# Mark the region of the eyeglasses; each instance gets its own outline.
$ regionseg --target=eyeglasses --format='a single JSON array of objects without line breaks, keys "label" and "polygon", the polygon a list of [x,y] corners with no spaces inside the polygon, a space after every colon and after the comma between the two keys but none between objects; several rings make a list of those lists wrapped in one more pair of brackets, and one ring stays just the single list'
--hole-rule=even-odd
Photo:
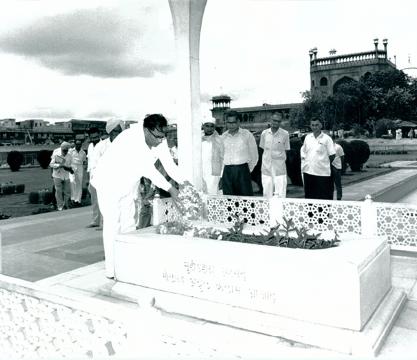
[{"label": "eyeglasses", "polygon": [[[154,133],[152,130],[148,129],[148,130],[152,136],[153,136],[157,139],[162,141],[165,137],[166,137],[164,133],[164,135],[159,135]],[[163,133],[163,131],[156,128],[156,129],[158,132]]]}]

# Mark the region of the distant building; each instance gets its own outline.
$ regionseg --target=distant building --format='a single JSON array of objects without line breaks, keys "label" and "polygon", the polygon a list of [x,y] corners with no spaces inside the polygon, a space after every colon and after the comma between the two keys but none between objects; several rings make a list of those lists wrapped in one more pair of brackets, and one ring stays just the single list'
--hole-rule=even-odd
[{"label": "distant building", "polygon": [[27,119],[29,120],[24,120],[16,123],[20,129],[32,129],[34,128],[47,126],[49,123],[49,122],[42,119]]},{"label": "distant building", "polygon": [[16,120],[14,119],[0,119],[0,127],[15,128],[16,126]]},{"label": "distant building", "polygon": [[258,133],[269,126],[269,119],[272,114],[277,113],[281,114],[284,120],[289,119],[289,114],[292,109],[296,109],[300,107],[302,103],[278,104],[264,104],[261,106],[230,108],[231,98],[227,95],[221,95],[219,96],[215,96],[211,99],[213,106],[211,110],[213,118],[216,119],[216,127],[221,133],[225,127],[225,115],[226,111],[231,110],[238,112],[241,126],[255,133]]},{"label": "distant building", "polygon": [[396,69],[396,65],[390,61],[388,57],[387,48],[388,41],[384,38],[383,42],[384,50],[378,49],[378,39],[374,39],[375,49],[371,51],[342,55],[336,55],[336,50],[331,50],[329,57],[317,58],[317,48],[311,49],[309,53],[310,59],[310,65],[311,93],[320,92],[329,95],[333,95],[341,84],[351,81],[358,81],[362,76],[366,77],[375,72],[392,69]]}]

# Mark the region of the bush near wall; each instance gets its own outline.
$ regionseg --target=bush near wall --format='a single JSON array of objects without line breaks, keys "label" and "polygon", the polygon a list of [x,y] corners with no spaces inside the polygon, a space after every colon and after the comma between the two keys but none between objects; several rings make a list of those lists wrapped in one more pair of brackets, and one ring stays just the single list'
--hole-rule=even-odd
[{"label": "bush near wall", "polygon": [[349,160],[349,165],[352,171],[356,172],[357,171],[361,171],[363,167],[363,166],[369,158],[370,154],[370,148],[367,142],[360,140],[353,140],[350,142],[351,150],[351,154]]},{"label": "bush near wall", "polygon": [[303,185],[301,173],[301,161],[300,150],[303,143],[303,139],[297,137],[290,139],[290,149],[287,154],[286,166],[287,170],[287,174],[290,180],[293,185],[301,186]]},{"label": "bush near wall", "polygon": [[39,204],[41,203],[45,205],[48,205],[52,203],[54,196],[54,195],[50,190],[44,189],[42,190],[36,191],[29,193],[29,203],[34,204]]},{"label": "bush near wall", "polygon": [[7,156],[7,162],[12,172],[19,171],[19,170],[24,160],[24,157],[22,153],[14,150],[14,151],[9,152]]},{"label": "bush near wall", "polygon": [[42,169],[46,169],[50,166],[49,165],[53,151],[51,150],[47,150],[43,149],[45,150],[40,150],[37,155],[37,160]]},{"label": "bush near wall", "polygon": [[13,182],[9,182],[7,183],[1,183],[0,186],[0,194],[5,195],[24,193],[25,189],[25,185],[23,184],[14,184]]}]

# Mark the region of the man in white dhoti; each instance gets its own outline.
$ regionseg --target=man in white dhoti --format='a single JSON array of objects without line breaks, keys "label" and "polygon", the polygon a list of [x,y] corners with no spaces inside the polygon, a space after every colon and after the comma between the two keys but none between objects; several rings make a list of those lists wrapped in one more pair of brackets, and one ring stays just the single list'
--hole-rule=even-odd
[{"label": "man in white dhoti", "polygon": [[105,275],[109,278],[115,277],[114,266],[114,241],[118,233],[135,230],[135,198],[141,177],[146,177],[156,186],[168,191],[175,200],[178,195],[178,190],[169,183],[155,167],[155,162],[159,159],[169,176],[179,183],[184,183],[185,179],[171,157],[165,135],[165,130],[167,123],[165,117],[159,114],[149,115],[143,120],[143,124],[133,125],[118,136],[101,158],[95,170],[95,174],[92,180],[93,185],[96,189],[100,208],[103,216],[103,240],[105,255]]},{"label": "man in white dhoti", "polygon": [[82,144],[81,140],[76,140],[74,148],[69,150],[69,154],[71,155],[71,166],[74,172],[71,174],[69,176],[71,188],[71,199],[73,203],[73,206],[81,206],[82,188],[82,184],[84,172],[84,165],[86,161],[86,155],[85,151],[81,148]]},{"label": "man in white dhoti", "polygon": [[91,137],[92,142],[89,146],[88,151],[88,171],[90,175],[89,191],[90,191],[93,213],[93,218],[91,223],[86,227],[97,227],[101,226],[102,220],[101,212],[99,208],[96,191],[91,180],[93,179],[95,173],[95,169],[100,159],[112,143],[112,141],[124,130],[124,124],[122,120],[112,118],[106,121],[106,131],[108,135],[106,139],[100,141],[98,129],[94,129],[95,132],[91,133],[92,139]]},{"label": "man in white dhoti", "polygon": [[219,182],[221,175],[223,164],[223,160],[224,152],[223,143],[221,138],[215,129],[215,118],[205,118],[202,125],[204,134],[202,138],[202,167],[203,189],[204,192],[210,195],[215,195],[219,194]]},{"label": "man in white dhoti", "polygon": [[290,150],[289,136],[288,132],[280,127],[282,120],[282,116],[279,114],[273,114],[270,119],[270,128],[263,131],[261,135],[259,147],[263,149],[261,173],[262,171],[262,183],[264,196],[271,197],[275,193],[278,197],[285,198],[286,196],[287,181],[286,160],[286,152]]}]

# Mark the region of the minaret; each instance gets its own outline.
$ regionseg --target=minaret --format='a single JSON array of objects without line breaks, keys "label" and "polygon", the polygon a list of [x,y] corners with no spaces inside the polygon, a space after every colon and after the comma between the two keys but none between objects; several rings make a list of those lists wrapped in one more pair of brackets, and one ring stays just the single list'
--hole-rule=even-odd
[{"label": "minaret", "polygon": [[224,114],[230,107],[231,98],[227,95],[218,95],[220,96],[215,96],[211,99],[213,106],[211,110],[212,114],[212,117],[216,119],[216,125],[220,127],[224,126]]}]

